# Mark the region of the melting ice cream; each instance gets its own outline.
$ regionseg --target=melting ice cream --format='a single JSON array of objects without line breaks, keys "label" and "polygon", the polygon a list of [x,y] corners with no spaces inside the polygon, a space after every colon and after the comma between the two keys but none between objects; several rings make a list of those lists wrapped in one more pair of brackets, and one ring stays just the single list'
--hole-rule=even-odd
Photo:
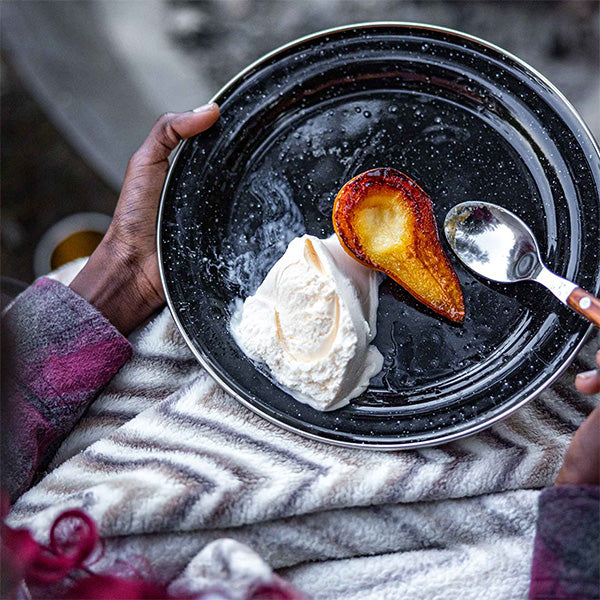
[{"label": "melting ice cream", "polygon": [[266,363],[276,379],[296,399],[322,411],[336,409],[346,404],[365,390],[371,377],[382,369],[383,359],[377,348],[371,344],[376,332],[376,320],[378,300],[378,276],[376,272],[360,264],[344,251],[335,235],[326,240],[306,235],[291,241],[285,253],[272,268],[254,295],[247,298],[234,314],[231,323],[231,331],[237,343],[249,358]]}]

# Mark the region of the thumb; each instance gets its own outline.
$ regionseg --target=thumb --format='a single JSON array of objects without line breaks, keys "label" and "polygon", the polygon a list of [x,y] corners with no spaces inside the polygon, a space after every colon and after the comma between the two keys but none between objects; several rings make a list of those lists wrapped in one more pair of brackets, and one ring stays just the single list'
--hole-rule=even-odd
[{"label": "thumb", "polygon": [[135,154],[135,162],[140,166],[148,166],[165,161],[180,141],[204,131],[211,127],[219,117],[219,108],[216,103],[210,103],[194,110],[181,113],[164,113],[156,122],[145,141]]}]

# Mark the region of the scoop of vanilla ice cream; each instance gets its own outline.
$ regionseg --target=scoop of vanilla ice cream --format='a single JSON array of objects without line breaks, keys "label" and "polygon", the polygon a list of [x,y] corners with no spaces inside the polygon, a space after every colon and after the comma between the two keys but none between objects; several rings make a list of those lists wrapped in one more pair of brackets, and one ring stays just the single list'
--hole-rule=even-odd
[{"label": "scoop of vanilla ice cream", "polygon": [[272,268],[255,294],[238,307],[231,320],[231,330],[235,340],[249,358],[266,363],[277,380],[293,397],[319,410],[330,410],[341,407],[365,390],[371,377],[381,370],[384,359],[375,346],[370,344],[375,335],[378,294],[378,278],[376,272],[362,265],[346,254],[335,235],[325,241],[306,235],[291,241],[285,253]]}]

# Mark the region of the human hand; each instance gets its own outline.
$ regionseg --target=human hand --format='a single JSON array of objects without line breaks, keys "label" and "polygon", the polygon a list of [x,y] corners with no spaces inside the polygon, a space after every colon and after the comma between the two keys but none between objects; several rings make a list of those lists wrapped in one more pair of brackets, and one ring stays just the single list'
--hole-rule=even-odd
[{"label": "human hand", "polygon": [[[600,368],[594,370],[588,371],[577,375],[575,381],[576,388],[582,393],[592,395],[600,392]],[[600,367],[600,349],[596,355],[596,360],[599,367]]]},{"label": "human hand", "polygon": [[[600,485],[600,406],[597,406],[579,428],[569,446],[555,484],[585,484]],[[581,392],[587,394],[594,394],[600,392],[600,368],[577,376],[575,381],[577,389]],[[595,357],[600,367],[600,350]]]},{"label": "human hand", "polygon": [[70,286],[77,293],[97,308],[122,334],[128,334],[165,303],[165,298],[160,279],[156,243],[156,230],[158,207],[162,188],[169,166],[167,159],[178,143],[211,127],[219,116],[218,106],[213,103],[185,113],[166,113],[159,118],[146,140],[130,159],[121,192],[111,224],[104,238]]}]

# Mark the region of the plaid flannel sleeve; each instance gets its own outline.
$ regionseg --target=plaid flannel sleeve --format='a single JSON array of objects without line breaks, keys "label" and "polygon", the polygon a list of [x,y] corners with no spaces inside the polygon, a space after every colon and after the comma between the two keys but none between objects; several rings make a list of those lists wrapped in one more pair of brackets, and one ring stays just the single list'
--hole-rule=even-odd
[{"label": "plaid flannel sleeve", "polygon": [[2,424],[2,485],[12,501],[31,484],[36,471],[50,458],[51,451],[70,430],[102,387],[106,385],[132,354],[131,345],[100,312],[65,285],[48,278],[42,278],[32,285],[9,305],[2,316],[3,375]]},{"label": "plaid flannel sleeve", "polygon": [[540,496],[539,509],[532,567],[529,599],[534,600],[548,600],[567,599],[590,600],[600,598],[600,487],[591,485],[558,485],[544,490]]}]

